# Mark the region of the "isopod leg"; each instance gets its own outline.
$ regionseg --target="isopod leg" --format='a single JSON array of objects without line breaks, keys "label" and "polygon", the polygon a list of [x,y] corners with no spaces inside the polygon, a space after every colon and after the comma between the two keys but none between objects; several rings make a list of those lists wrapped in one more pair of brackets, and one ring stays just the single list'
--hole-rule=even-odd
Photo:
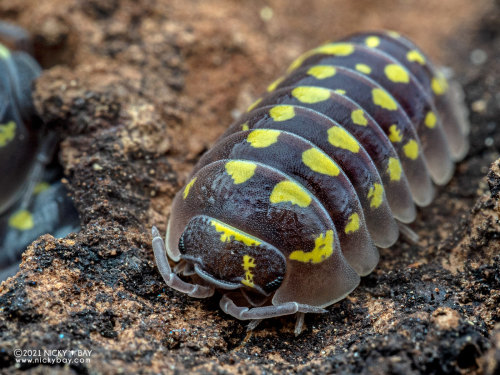
[{"label": "isopod leg", "polygon": [[[297,312],[299,313],[296,313],[296,322],[294,332],[295,336],[298,336],[302,332],[304,324],[305,313],[301,312]],[[255,319],[250,322],[247,326],[247,332],[254,330],[260,323],[263,319]]]},{"label": "isopod leg", "polygon": [[247,307],[237,306],[230,297],[229,294],[224,294],[220,301],[220,308],[226,313],[240,320],[259,320],[276,317],[294,314],[299,312],[302,313],[326,313],[325,309],[319,307],[293,302],[287,302],[280,305],[274,306],[255,307],[251,308]]},{"label": "isopod leg", "polygon": [[247,326],[247,332],[252,331],[259,325],[262,320],[263,319],[254,319],[256,320],[252,320]]},{"label": "isopod leg", "polygon": [[156,227],[152,227],[152,231],[153,239],[152,244],[154,252],[156,263],[159,271],[168,286],[176,290],[189,295],[189,296],[197,298],[206,298],[212,296],[214,293],[214,288],[195,284],[188,283],[179,278],[177,274],[172,271],[167,258],[165,244]]},{"label": "isopod leg", "polygon": [[297,336],[302,332],[304,323],[305,314],[301,312],[298,312],[296,316],[296,323],[294,331],[295,335],[296,336]]}]

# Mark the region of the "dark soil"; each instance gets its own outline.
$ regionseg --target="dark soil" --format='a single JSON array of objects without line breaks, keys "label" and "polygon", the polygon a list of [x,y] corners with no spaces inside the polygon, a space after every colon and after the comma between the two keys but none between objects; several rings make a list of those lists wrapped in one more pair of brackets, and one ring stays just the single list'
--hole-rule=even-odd
[{"label": "dark soil", "polygon": [[[48,234],[39,238],[25,251],[19,274],[0,285],[0,373],[14,373],[22,369],[36,374],[69,373],[247,373],[296,372],[301,373],[500,374],[500,225],[498,220],[500,192],[500,3],[486,0],[408,1],[310,1],[156,0],[45,0],[1,1],[0,17],[28,28],[34,38],[36,56],[46,69],[34,88],[37,109],[43,119],[63,136],[59,158],[65,172],[65,180],[81,217],[82,231],[58,241]],[[397,29],[410,37],[437,61],[451,67],[464,87],[472,124],[471,150],[449,185],[439,189],[435,202],[422,210],[412,228],[422,237],[417,246],[401,240],[392,248],[381,250],[381,263],[349,297],[329,308],[327,314],[306,316],[306,329],[298,338],[293,335],[294,318],[265,320],[253,333],[247,335],[245,324],[219,311],[217,297],[199,301],[166,288],[153,262],[150,229],[153,224],[164,230],[171,200],[202,152],[208,148],[230,123],[233,116],[247,107],[298,54],[328,39],[338,39],[354,31],[380,28]],[[89,363],[61,365],[17,363],[13,349],[47,349],[92,350]]]}]

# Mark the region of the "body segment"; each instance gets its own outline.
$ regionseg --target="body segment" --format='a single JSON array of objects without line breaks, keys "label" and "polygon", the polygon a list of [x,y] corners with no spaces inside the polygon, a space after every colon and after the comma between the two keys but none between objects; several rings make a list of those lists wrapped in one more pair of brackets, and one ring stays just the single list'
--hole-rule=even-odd
[{"label": "body segment", "polygon": [[43,133],[39,123],[33,122],[31,96],[25,92],[31,90],[31,85],[21,81],[30,82],[40,74],[40,68],[35,66],[30,70],[25,62],[30,57],[21,52],[12,53],[0,44],[0,103],[0,159],[2,163],[0,169],[4,176],[10,176],[0,186],[0,214],[6,211],[23,194],[34,168]]},{"label": "body segment", "polygon": [[[372,101],[386,109],[392,111],[401,106],[408,116],[415,128],[419,138],[429,171],[436,183],[441,184],[447,183],[453,173],[453,167],[440,117],[436,116],[437,111],[432,101],[431,94],[426,91],[413,74],[403,65],[382,50],[371,48],[361,44],[354,44],[350,43],[338,44],[333,43],[319,48],[318,52],[302,61],[297,62],[293,67],[309,67],[318,65],[339,66],[351,69],[369,77],[379,84],[387,92],[379,91],[372,92]],[[339,45],[352,46],[352,52],[344,55],[329,54]],[[388,97],[389,92],[394,99]],[[433,116],[431,121],[428,116]]]},{"label": "body segment", "polygon": [[467,112],[461,102],[462,98],[461,88],[454,81],[447,82],[442,73],[438,71],[426,55],[421,51],[409,40],[391,32],[378,31],[373,33],[352,35],[349,39],[353,42],[368,45],[385,52],[402,64],[412,73],[432,99],[437,111],[440,115],[446,137],[453,160],[459,160],[464,157],[468,149],[468,143],[469,125],[467,119]]},{"label": "body segment", "polygon": [[41,68],[32,56],[22,50],[30,50],[30,38],[24,30],[0,20],[0,40],[9,42],[14,48],[10,50],[0,43],[0,175],[2,179],[0,186],[0,281],[15,274],[21,259],[21,254],[32,241],[42,234],[50,233],[58,237],[62,237],[78,229],[79,218],[63,184],[59,181],[60,174],[55,167],[45,169],[51,161],[56,148],[58,136],[49,130],[37,115],[31,96],[34,81],[41,73]]},{"label": "body segment", "polygon": [[[267,94],[255,102],[244,115],[234,122],[209,152],[200,159],[184,188],[175,197],[167,230],[166,248],[154,229],[154,248],[160,270],[168,285],[196,297],[208,297],[216,289],[227,290],[220,304],[224,311],[239,319],[260,319],[298,313],[296,331],[300,332],[305,312],[317,312],[343,298],[355,288],[360,277],[372,271],[378,261],[378,252],[375,246],[389,247],[396,241],[403,223],[413,222],[416,215],[415,205],[423,206],[430,203],[434,194],[433,183],[445,184],[451,177],[455,161],[462,157],[467,147],[467,128],[457,95],[450,93],[446,82],[421,52],[409,42],[394,33],[380,32],[355,35],[338,43],[330,43],[307,52],[292,63],[287,75],[279,78],[269,86]],[[183,281],[178,274],[188,276],[195,273],[203,280],[199,285]],[[166,260],[166,254],[179,265],[172,271]]]}]

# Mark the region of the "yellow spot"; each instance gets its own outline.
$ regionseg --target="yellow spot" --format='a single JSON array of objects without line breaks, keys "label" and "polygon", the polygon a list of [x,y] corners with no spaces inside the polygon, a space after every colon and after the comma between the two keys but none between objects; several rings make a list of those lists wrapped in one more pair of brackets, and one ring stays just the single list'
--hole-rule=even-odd
[{"label": "yellow spot", "polygon": [[388,171],[390,178],[391,181],[400,181],[402,170],[401,164],[397,158],[390,157],[388,163]]},{"label": "yellow spot", "polygon": [[243,131],[249,130],[248,122],[246,122],[242,124],[241,127]]},{"label": "yellow spot", "polygon": [[273,120],[277,122],[288,121],[286,120],[292,119],[295,115],[294,107],[290,105],[277,105],[270,109],[269,113]]},{"label": "yellow spot", "polygon": [[6,145],[11,141],[14,139],[15,135],[16,127],[16,123],[13,121],[9,121],[8,123],[4,124],[0,124],[0,147],[2,147]]},{"label": "yellow spot", "polygon": [[315,246],[313,250],[309,252],[305,252],[301,250],[296,250],[291,253],[289,257],[290,259],[305,263],[311,263],[316,264],[322,262],[331,256],[333,252],[333,230],[327,230],[324,234],[320,234],[319,236],[315,238]]},{"label": "yellow spot", "polygon": [[274,204],[285,202],[290,202],[297,205],[301,207],[308,207],[311,201],[311,197],[307,191],[297,184],[293,182],[288,180],[284,180],[276,184],[270,196],[270,202]]},{"label": "yellow spot", "polygon": [[34,223],[33,218],[30,212],[26,210],[19,210],[9,217],[9,221],[8,222],[10,227],[20,230],[28,230],[33,228],[34,227]]},{"label": "yellow spot", "polygon": [[286,77],[280,77],[274,81],[267,87],[267,91],[270,92],[274,91],[284,79]]},{"label": "yellow spot", "polygon": [[410,79],[408,72],[401,65],[395,64],[389,64],[385,66],[384,70],[385,74],[390,81],[397,83],[408,83]]},{"label": "yellow spot", "polygon": [[381,204],[383,200],[383,193],[384,191],[382,185],[376,183],[371,187],[370,188],[367,197],[370,201],[370,207],[373,208],[378,208]]},{"label": "yellow spot", "polygon": [[370,36],[365,39],[365,45],[370,48],[375,48],[380,44],[380,40],[379,37],[375,36]]},{"label": "yellow spot", "polygon": [[290,72],[296,69],[301,66],[304,61],[309,57],[315,54],[316,52],[317,51],[313,49],[313,50],[308,51],[303,54],[300,56],[295,60],[292,63],[289,67],[287,71]]},{"label": "yellow spot", "polygon": [[351,112],[351,118],[354,123],[358,125],[365,126],[368,124],[368,121],[365,117],[364,112],[362,109],[358,109]]},{"label": "yellow spot", "polygon": [[194,184],[197,178],[198,177],[194,177],[186,186],[183,192],[183,199],[186,199],[188,195],[190,190]]},{"label": "yellow spot", "polygon": [[409,62],[416,62],[421,65],[424,65],[426,62],[425,57],[418,51],[416,50],[412,50],[407,53],[406,57]]},{"label": "yellow spot", "polygon": [[8,59],[10,56],[11,55],[9,49],[5,47],[5,46],[0,43],[0,59]]},{"label": "yellow spot", "polygon": [[310,68],[307,72],[307,74],[314,76],[315,78],[320,80],[328,78],[333,76],[337,73],[335,67],[326,65],[318,65]]},{"label": "yellow spot", "polygon": [[440,74],[436,77],[432,78],[431,87],[433,91],[436,95],[442,95],[447,91],[448,87],[447,81],[446,80],[442,74]]},{"label": "yellow spot", "polygon": [[247,112],[249,112],[254,109],[254,108],[258,106],[258,105],[262,100],[262,98],[260,98],[258,99],[247,108]]},{"label": "yellow spot", "polygon": [[50,186],[49,183],[45,182],[40,182],[36,184],[33,190],[33,191],[34,194],[38,194],[42,192],[47,190]]},{"label": "yellow spot", "polygon": [[248,136],[247,140],[251,145],[252,147],[257,148],[265,148],[277,142],[278,137],[280,134],[280,130],[262,129],[253,130]]},{"label": "yellow spot", "polygon": [[396,143],[401,142],[402,138],[401,132],[400,131],[397,126],[397,125],[394,124],[390,126],[389,131],[390,131],[389,138],[391,142]]},{"label": "yellow spot", "polygon": [[334,92],[341,95],[345,95],[346,93],[346,91],[342,89],[335,89]]},{"label": "yellow spot", "polygon": [[314,51],[319,54],[324,54],[340,56],[347,56],[353,53],[355,49],[354,45],[349,43],[334,43],[332,44],[328,44],[319,47],[315,50]]},{"label": "yellow spot", "polygon": [[355,65],[355,69],[360,72],[364,74],[370,74],[372,70],[371,69],[368,65],[359,63]]},{"label": "yellow spot", "polygon": [[330,96],[330,91],[327,89],[318,87],[300,86],[292,89],[292,95],[298,100],[303,103],[313,104],[327,100]]},{"label": "yellow spot", "polygon": [[374,88],[372,91],[372,97],[374,104],[388,110],[397,110],[398,107],[396,102],[385,90],[378,88]]},{"label": "yellow spot", "polygon": [[344,129],[335,125],[328,130],[328,139],[329,143],[336,147],[348,150],[354,153],[360,152],[359,151],[360,146],[354,137],[348,132]]},{"label": "yellow spot", "polygon": [[426,126],[431,129],[435,127],[437,120],[436,116],[433,111],[429,111],[426,116],[424,121]]},{"label": "yellow spot", "polygon": [[245,278],[240,282],[243,284],[249,287],[253,287],[255,286],[253,280],[254,276],[251,270],[251,268],[252,268],[256,267],[255,260],[254,258],[248,255],[244,255],[243,258],[243,262],[242,266],[244,271],[245,271]]},{"label": "yellow spot", "polygon": [[403,148],[405,155],[409,158],[413,160],[417,159],[419,152],[418,144],[415,140],[411,140],[403,146]]},{"label": "yellow spot", "polygon": [[334,163],[330,157],[320,150],[316,148],[312,148],[307,150],[302,153],[302,160],[305,165],[315,172],[331,176],[337,176],[340,172],[338,166]]},{"label": "yellow spot", "polygon": [[356,232],[359,229],[360,225],[360,221],[359,216],[357,213],[353,213],[355,214],[350,215],[348,219],[348,223],[345,228],[345,233],[347,234]]},{"label": "yellow spot", "polygon": [[257,166],[255,163],[245,161],[233,160],[227,162],[225,166],[226,171],[232,178],[235,184],[239,184],[243,183],[251,178],[254,174]]},{"label": "yellow spot", "polygon": [[386,32],[389,36],[395,39],[400,38],[400,34],[398,32],[389,30],[389,31]]},{"label": "yellow spot", "polygon": [[221,242],[231,242],[232,240],[240,242],[248,246],[257,246],[262,243],[258,239],[243,232],[235,228],[228,225],[217,220],[211,220],[211,224],[219,234],[221,232],[220,239]]}]

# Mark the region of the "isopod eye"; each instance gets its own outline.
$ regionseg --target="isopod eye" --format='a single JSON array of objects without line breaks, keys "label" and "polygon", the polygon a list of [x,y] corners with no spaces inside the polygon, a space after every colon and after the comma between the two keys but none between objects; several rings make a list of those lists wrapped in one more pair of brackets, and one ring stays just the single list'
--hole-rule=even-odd
[{"label": "isopod eye", "polygon": [[206,216],[196,216],[189,222],[179,240],[179,250],[182,258],[194,263],[198,273],[204,279],[221,288],[235,289],[241,287],[254,293],[269,295],[279,287],[284,278],[286,267],[286,259],[278,249],[258,238],[248,234],[219,220]]},{"label": "isopod eye", "polygon": [[181,253],[185,253],[184,238],[185,237],[181,236],[178,243],[178,248],[180,252]]},{"label": "isopod eye", "polygon": [[279,287],[283,281],[284,278],[282,276],[278,276],[277,278],[270,282],[265,285],[264,290],[269,293],[273,292],[274,291],[279,288]]}]

